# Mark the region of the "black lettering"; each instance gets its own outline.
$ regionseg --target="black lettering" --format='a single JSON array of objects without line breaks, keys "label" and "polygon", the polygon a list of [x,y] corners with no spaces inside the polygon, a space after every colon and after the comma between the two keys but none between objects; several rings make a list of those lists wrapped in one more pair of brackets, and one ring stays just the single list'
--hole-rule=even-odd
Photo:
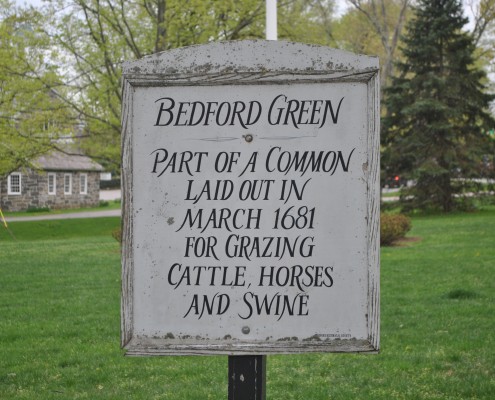
[{"label": "black lettering", "polygon": [[330,111],[331,116],[333,124],[337,124],[340,110],[344,97],[342,97],[338,105],[337,110],[335,113],[333,109],[332,103],[329,99],[325,101],[325,105],[323,119],[321,123],[320,128],[325,124],[327,116],[328,111]]},{"label": "black lettering", "polygon": [[182,123],[180,123],[180,119],[182,114],[186,114],[187,112],[187,110],[184,111],[183,109],[184,105],[190,105],[190,103],[186,102],[180,102],[175,123],[174,122],[174,126],[186,126],[188,123],[187,119]]},{"label": "black lettering", "polygon": [[[173,118],[173,114],[171,110],[175,107],[175,102],[172,98],[166,97],[155,100],[155,104],[159,101],[161,101],[159,110],[157,115],[157,119],[155,125],[156,126],[166,126],[170,124],[172,122]],[[164,112],[168,114],[168,119],[165,123],[161,123],[162,113]],[[168,107],[165,106],[165,101],[169,101],[169,103],[170,103]]]},{"label": "black lettering", "polygon": [[[191,115],[189,121],[189,126],[196,126],[200,124],[203,119],[205,112],[206,108],[204,104],[202,102],[196,101],[192,103]],[[198,104],[201,108],[201,112],[198,117],[196,121],[194,121],[195,113],[196,115],[196,111]]]},{"label": "black lettering", "polygon": [[287,98],[285,95],[281,94],[274,98],[269,108],[268,121],[270,125],[278,125],[280,122],[284,108],[279,106],[278,110],[278,114],[276,117],[275,123],[272,119],[272,111],[278,99],[282,97],[286,103]]}]

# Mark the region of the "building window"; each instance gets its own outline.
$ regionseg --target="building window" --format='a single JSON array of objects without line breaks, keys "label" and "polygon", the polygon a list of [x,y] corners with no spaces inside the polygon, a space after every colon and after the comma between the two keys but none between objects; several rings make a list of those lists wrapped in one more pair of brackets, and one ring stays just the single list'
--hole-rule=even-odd
[{"label": "building window", "polygon": [[51,195],[55,195],[56,193],[56,174],[54,173],[48,173],[48,194]]},{"label": "building window", "polygon": [[80,177],[80,194],[87,194],[87,187],[88,183],[87,178],[87,174],[81,174]]},{"label": "building window", "polygon": [[67,195],[71,195],[72,193],[72,174],[64,174],[64,194]]},{"label": "building window", "polygon": [[11,195],[20,195],[21,193],[21,173],[13,173],[8,176],[8,194]]}]

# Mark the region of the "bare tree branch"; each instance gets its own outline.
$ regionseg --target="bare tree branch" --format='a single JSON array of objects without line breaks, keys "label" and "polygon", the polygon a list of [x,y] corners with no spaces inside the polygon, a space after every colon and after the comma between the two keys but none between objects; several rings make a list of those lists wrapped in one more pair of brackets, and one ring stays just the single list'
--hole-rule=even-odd
[{"label": "bare tree branch", "polygon": [[[383,63],[382,74],[382,83],[385,84],[393,74],[393,64],[399,40],[406,18],[406,14],[412,0],[347,0],[353,7],[364,15],[379,36],[384,50],[385,50],[386,57]],[[392,22],[393,31],[390,33],[391,18],[388,9],[393,3],[399,7],[399,12],[396,20]]]}]

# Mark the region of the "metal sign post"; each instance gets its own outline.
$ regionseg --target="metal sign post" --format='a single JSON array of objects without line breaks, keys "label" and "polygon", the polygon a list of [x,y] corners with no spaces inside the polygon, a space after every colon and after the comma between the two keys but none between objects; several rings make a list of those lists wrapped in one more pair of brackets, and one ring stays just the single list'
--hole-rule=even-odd
[{"label": "metal sign post", "polygon": [[259,355],[253,356],[229,356],[228,373],[229,378],[228,395],[228,400],[265,400],[266,396],[266,356]]}]

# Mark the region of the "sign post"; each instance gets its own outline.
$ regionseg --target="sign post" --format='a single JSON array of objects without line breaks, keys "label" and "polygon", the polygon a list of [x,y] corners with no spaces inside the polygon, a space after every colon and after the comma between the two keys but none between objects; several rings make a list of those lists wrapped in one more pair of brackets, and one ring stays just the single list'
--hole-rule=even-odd
[{"label": "sign post", "polygon": [[277,14],[277,0],[266,0],[266,40],[278,40]]},{"label": "sign post", "polygon": [[[256,356],[256,381],[264,383],[265,354],[316,352],[377,352],[379,348],[379,91],[377,59],[318,46],[272,41],[242,41],[210,44],[168,51],[124,64],[123,139],[123,242],[122,345],[129,355],[225,354],[231,356]],[[237,358],[229,360],[229,373],[245,366],[237,364]]]},{"label": "sign post", "polygon": [[266,396],[266,356],[262,355],[242,355],[240,356],[229,356],[228,361],[228,371],[229,381],[228,388],[228,400],[265,400]]}]

